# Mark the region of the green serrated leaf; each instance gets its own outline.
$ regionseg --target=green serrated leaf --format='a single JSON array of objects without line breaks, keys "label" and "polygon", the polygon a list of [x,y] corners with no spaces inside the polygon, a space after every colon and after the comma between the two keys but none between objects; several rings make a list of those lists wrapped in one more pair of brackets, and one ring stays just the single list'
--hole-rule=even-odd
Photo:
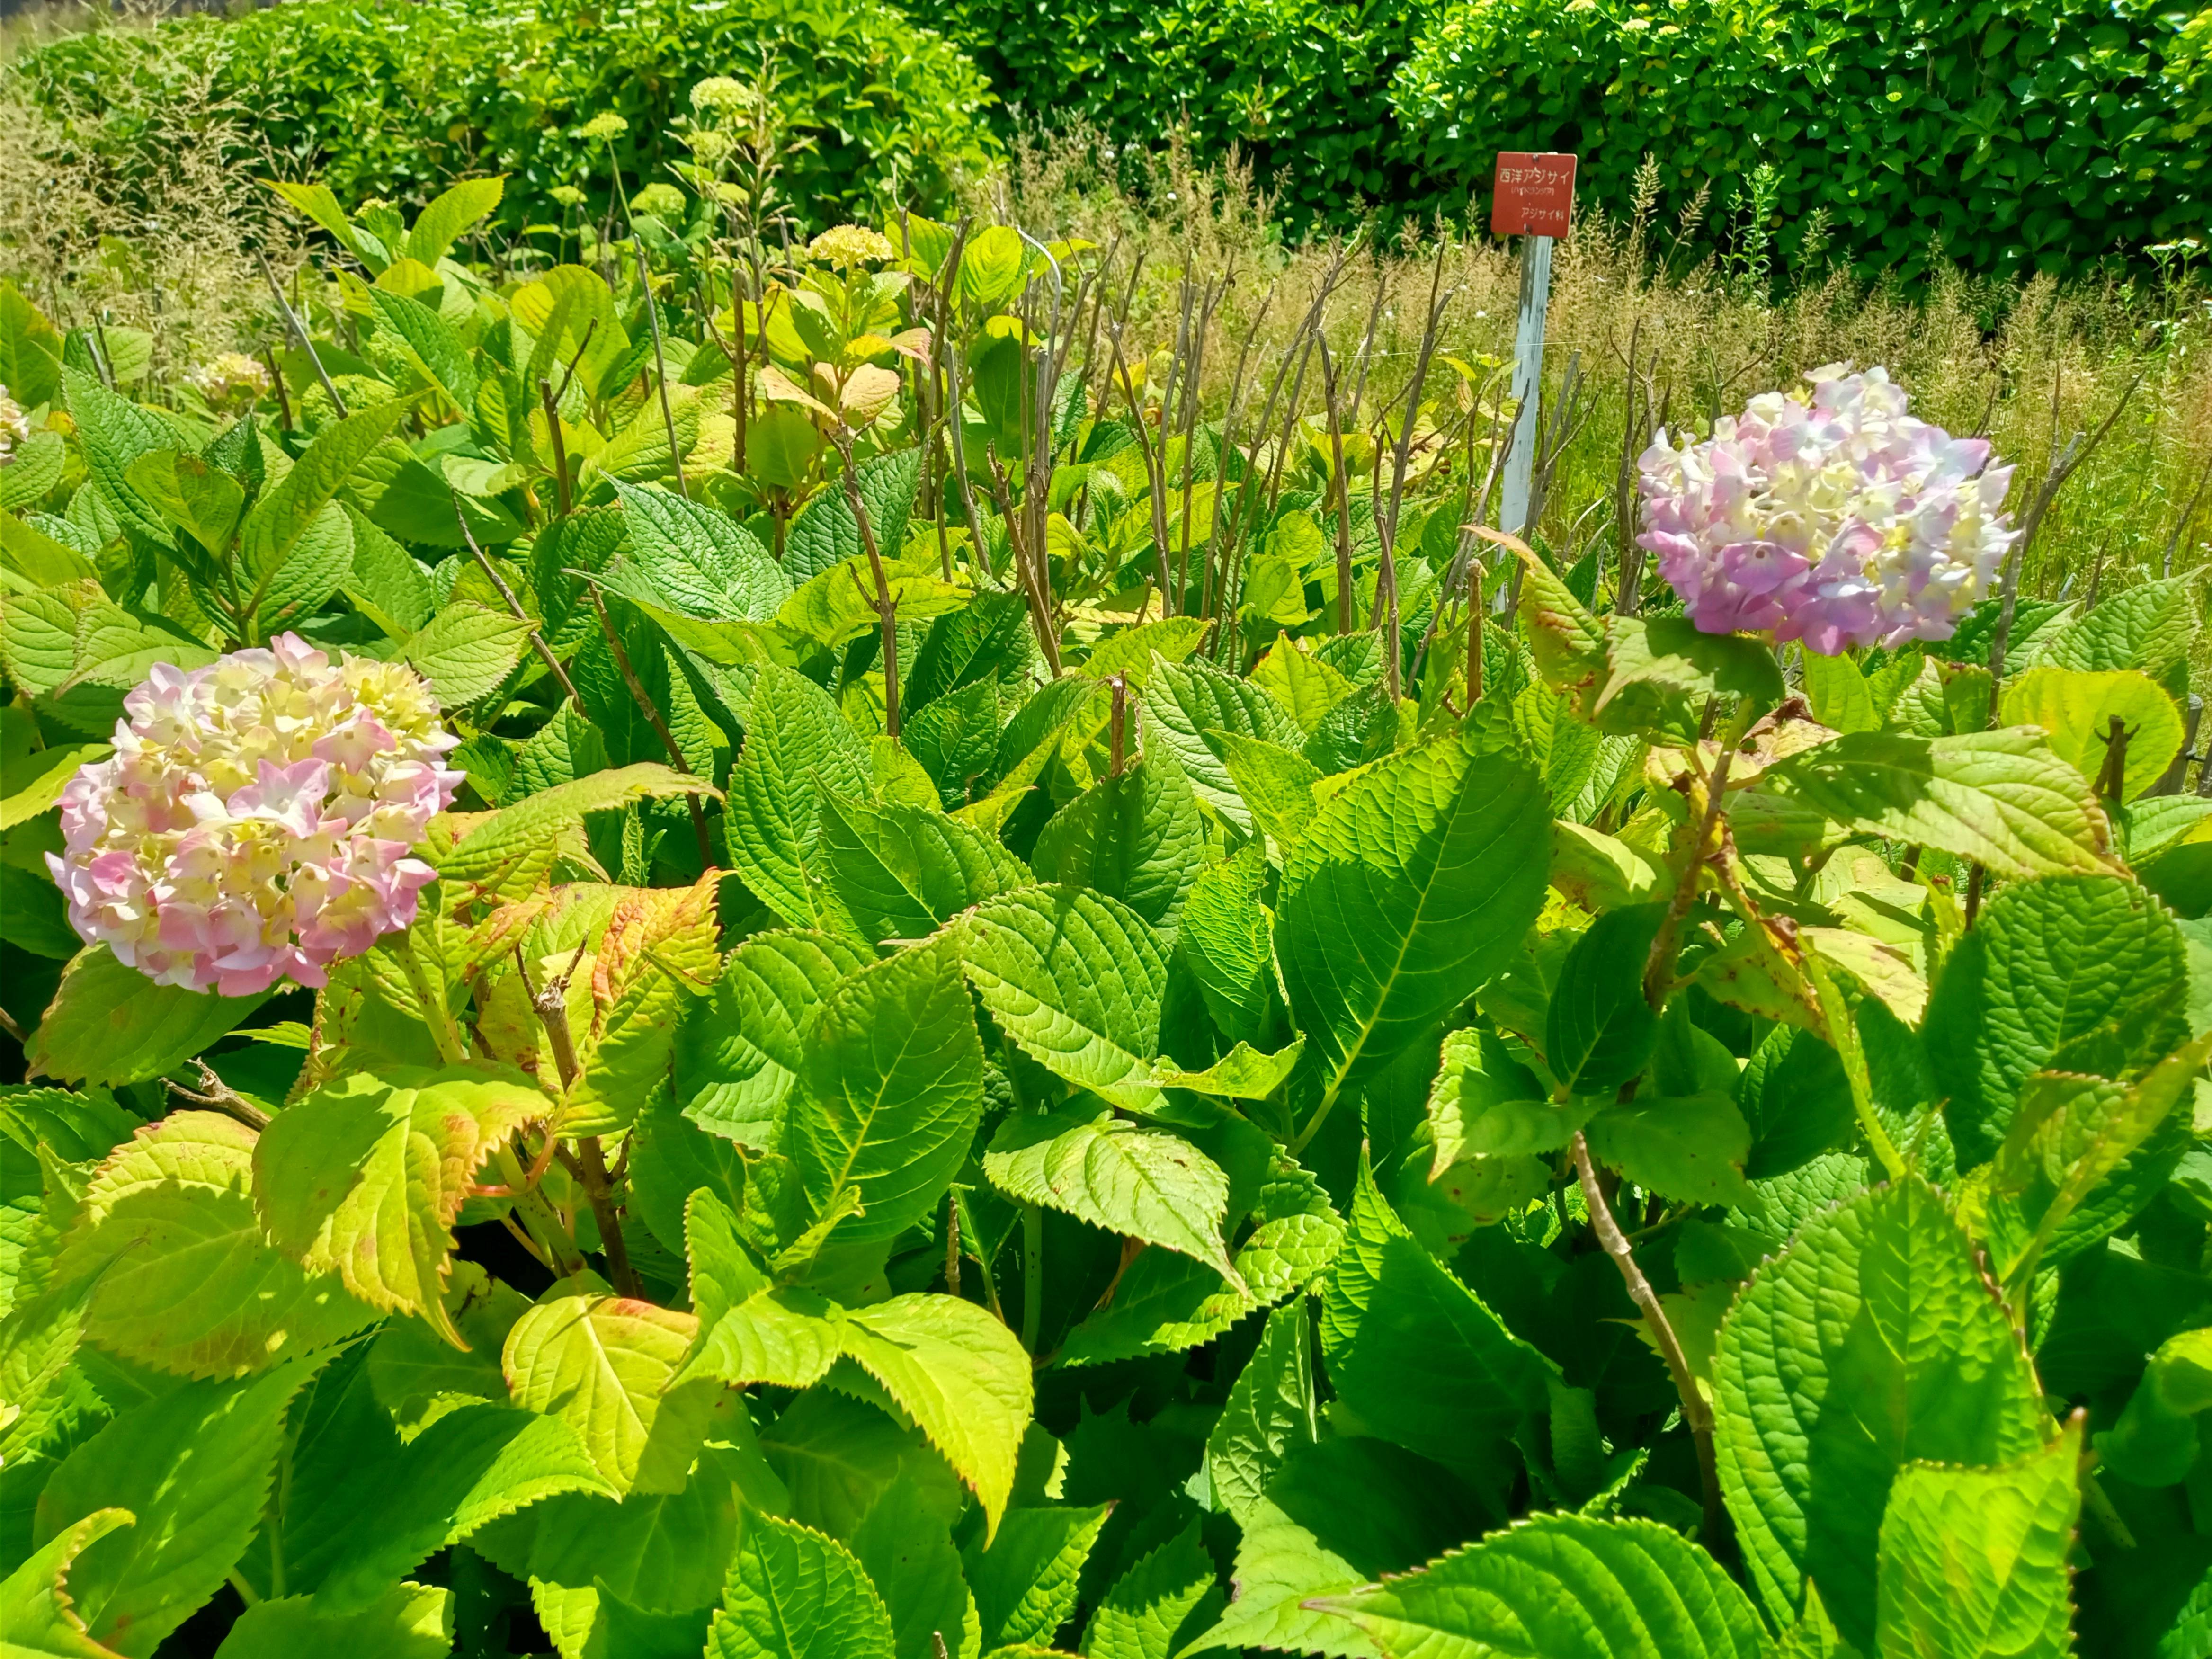
[{"label": "green serrated leaf", "polygon": [[1152,1080],[1163,1088],[1181,1089],[1217,1099],[1266,1101],[1292,1076],[1303,1054],[1304,1040],[1301,1036],[1277,1053],[1263,1054],[1240,1041],[1224,1057],[1202,1071],[1188,1071],[1164,1063],[1153,1070]]},{"label": "green serrated leaf", "polygon": [[1324,780],[1322,770],[1302,754],[1284,746],[1230,732],[1210,733],[1231,780],[1258,829],[1285,855],[1303,836],[1321,807],[1316,787]]},{"label": "green serrated leaf", "polygon": [[1997,1653],[2022,1659],[2068,1659],[2073,1653],[2069,1555],[2080,1507],[2081,1429],[2075,1424],[2054,1437],[2046,1449],[2002,1468],[1978,1469],[1917,1464],[1902,1471],[1891,1491],[1880,1528],[1876,1651],[1940,1659],[1976,1659]]},{"label": "green serrated leaf", "polygon": [[1675,1202],[1694,1205],[1740,1204],[1750,1196],[1741,1174],[1750,1150],[1750,1131],[1739,1110],[1725,1094],[1709,1092],[1674,1097],[1651,1097],[1601,1109],[1590,1118],[1586,1131],[1591,1152],[1606,1166],[1620,1170],[1629,1182]]},{"label": "green serrated leaf", "polygon": [[11,395],[23,408],[33,409],[54,398],[61,387],[61,337],[50,320],[10,282],[0,282],[0,382],[11,387]]},{"label": "green serrated leaf", "polygon": [[871,960],[864,947],[835,934],[781,928],[756,935],[732,952],[712,994],[687,1003],[678,1027],[674,1054],[677,1090],[686,1117],[707,1130],[759,1151],[774,1151],[782,1144],[786,1103],[805,1063],[804,1038],[823,1002],[841,980]]},{"label": "green serrated leaf", "polygon": [[126,526],[165,548],[173,545],[173,537],[162,515],[129,483],[129,468],[141,455],[177,447],[178,434],[157,414],[107,389],[96,376],[70,366],[60,370],[62,387],[88,471],[109,508]]},{"label": "green serrated leaf", "polygon": [[1228,1176],[1179,1134],[1115,1118],[1110,1111],[1094,1115],[1078,1106],[1050,1112],[1009,1116],[982,1158],[985,1173],[995,1186],[1022,1202],[1055,1207],[1111,1232],[1182,1253],[1212,1267],[1240,1291],[1244,1288],[1221,1236],[1230,1188]]},{"label": "green serrated leaf", "polygon": [[824,1002],[808,1033],[801,1093],[794,1103],[788,1146],[818,1212],[845,1192],[857,1194],[862,1210],[840,1228],[840,1237],[854,1242],[890,1240],[932,1212],[965,1158],[983,1112],[983,1056],[968,994],[961,980],[957,942],[947,938],[863,969],[841,983]]},{"label": "green serrated leaf", "polygon": [[[2040,1073],[2029,1079],[2004,1141],[1990,1166],[1981,1230],[1990,1243],[1993,1268],[2007,1285],[2016,1285],[2042,1261],[2058,1261],[2052,1249],[2069,1221],[2176,1112],[2212,1051],[2212,1034],[2184,1046],[2154,1066],[2133,1087],[2100,1079]],[[2124,1222],[2130,1212],[2124,1209],[2100,1228],[2070,1241],[2076,1251]]]},{"label": "green serrated leaf", "polygon": [[2201,1448],[2197,1415],[2212,1407],[2212,1328],[2200,1328],[2170,1336],[2149,1358],[2140,1382],[2112,1428],[2097,1437],[2097,1450],[2102,1463],[2122,1479],[2145,1487],[2172,1486],[2191,1476]]},{"label": "green serrated leaf", "polygon": [[656,484],[617,486],[634,556],[655,588],[684,613],[702,618],[771,622],[793,591],[791,578],[755,538],[726,515]]},{"label": "green serrated leaf", "polygon": [[464,708],[490,696],[506,683],[530,650],[533,625],[529,619],[464,599],[446,606],[408,640],[400,656],[428,681],[441,705],[449,709]]},{"label": "green serrated leaf", "polygon": [[1173,1659],[1190,1637],[1212,1623],[1221,1599],[1215,1583],[1215,1565],[1201,1543],[1195,1522],[1170,1540],[1146,1554],[1115,1580],[1089,1620],[1081,1649],[1086,1659]]},{"label": "green serrated leaf", "polygon": [[447,880],[474,885],[495,896],[520,897],[535,889],[562,851],[581,848],[586,815],[617,810],[636,800],[712,793],[710,785],[659,763],[642,762],[593,774],[530,796],[477,822],[440,860],[440,874]]},{"label": "green serrated leaf", "polygon": [[1047,1647],[1076,1609],[1081,1571],[1108,1516],[1108,1505],[1091,1507],[1020,1508],[1009,1512],[991,1540],[976,1540],[963,1553],[968,1579],[976,1601],[986,1655],[1003,1646],[1023,1644]]},{"label": "green serrated leaf", "polygon": [[618,1492],[678,1492],[720,1401],[720,1389],[703,1380],[672,1392],[672,1386],[697,1333],[697,1316],[616,1296],[571,1280],[519,1319],[506,1340],[501,1364],[515,1404],[558,1418],[573,1427],[601,1476]]},{"label": "green serrated leaf", "polygon": [[2135,668],[2096,672],[2048,665],[2033,668],[2005,685],[2002,717],[2007,726],[2034,725],[2047,732],[2052,751],[2091,781],[2099,780],[2107,764],[2111,721],[2118,720],[2125,738],[2125,761],[2117,799],[2131,801],[2160,779],[2185,743],[2182,717],[2172,697],[2148,675]]},{"label": "green serrated leaf", "polygon": [[378,1601],[357,1611],[336,1614],[323,1608],[313,1597],[295,1596],[259,1602],[243,1612],[217,1650],[216,1659],[291,1659],[308,1652],[343,1653],[351,1659],[443,1659],[451,1653],[453,1634],[453,1597],[449,1589],[404,1583],[390,1589]]},{"label": "green serrated leaf", "polygon": [[1188,967],[1217,1026],[1232,1041],[1258,1042],[1276,999],[1272,917],[1259,900],[1268,868],[1265,848],[1249,844],[1228,858],[1209,865],[1200,872],[1187,897],[1177,938],[1177,951]]},{"label": "green serrated leaf", "polygon": [[1427,1109],[1435,1143],[1432,1179],[1467,1157],[1514,1157],[1554,1152],[1565,1145],[1587,1117],[1590,1103],[1560,1107],[1549,1100],[1536,1077],[1513,1058],[1495,1032],[1473,1027],[1450,1033],[1444,1038],[1441,1067],[1431,1087]]},{"label": "green serrated leaf", "polygon": [[947,1527],[916,1483],[903,1479],[894,1483],[876,1502],[850,1540],[852,1550],[884,1600],[894,1630],[896,1659],[937,1659],[939,1638],[946,1659],[981,1659],[981,1623]]},{"label": "green serrated leaf", "polygon": [[876,1380],[977,1496],[986,1515],[987,1537],[999,1528],[1012,1493],[1022,1440],[1029,1425],[1033,1401],[1030,1358],[1005,1325],[982,1308],[950,1296],[907,1294],[849,1312],[842,1326],[844,1353]]},{"label": "green serrated leaf", "polygon": [[794,1519],[837,1537],[850,1537],[882,1494],[903,1479],[917,1483],[935,1512],[949,1525],[957,1518],[967,1495],[957,1478],[915,1429],[902,1425],[883,1405],[838,1389],[817,1387],[801,1395],[761,1436],[762,1450],[787,1490],[787,1513]]},{"label": "green serrated leaf", "polygon": [[1858,664],[1847,654],[1826,655],[1806,649],[1800,656],[1802,682],[1816,720],[1839,733],[1879,730],[1884,715]]},{"label": "green serrated leaf", "polygon": [[862,1566],[842,1544],[810,1528],[762,1514],[748,1515],[743,1541],[730,1571],[723,1607],[714,1614],[707,1644],[711,1659],[891,1659],[897,1649],[890,1614]]},{"label": "green serrated leaf", "polygon": [[1664,905],[1650,904],[1603,913],[1571,948],[1560,967],[1547,1007],[1546,1059],[1557,1082],[1571,1094],[1608,1097],[1642,1070],[1657,1040],[1658,1018],[1644,997],[1643,981],[1647,956],[1664,916]]},{"label": "green serrated leaf", "polygon": [[499,205],[503,194],[504,176],[465,179],[444,191],[422,209],[408,234],[406,256],[430,266],[444,257],[457,239]]},{"label": "green serrated leaf", "polygon": [[1136,765],[1101,780],[1054,815],[1040,832],[1030,860],[1039,879],[1085,888],[1119,901],[1156,927],[1174,929],[1184,896],[1203,861],[1204,830],[1195,797],[1176,763],[1164,752],[1145,756]]},{"label": "green serrated leaf", "polygon": [[1942,850],[2008,879],[2106,872],[2113,866],[2110,823],[2081,773],[2055,754],[2041,733],[2023,727],[1929,738],[1870,732],[1850,733],[1768,766],[1751,795],[1768,797],[1821,814],[1845,830]]},{"label": "green serrated leaf", "polygon": [[313,1272],[336,1272],[355,1296],[374,1309],[418,1313],[458,1346],[461,1336],[445,1312],[442,1291],[453,1247],[452,1230],[479,1167],[526,1122],[550,1118],[554,1103],[521,1076],[502,1077],[459,1067],[431,1073],[403,1068],[378,1074],[352,1073],[311,1092],[277,1115],[258,1139],[253,1154],[256,1199],[270,1238]]},{"label": "green serrated leaf", "polygon": [[1664,1525],[1647,1520],[1603,1520],[1565,1514],[1534,1516],[1384,1585],[1321,1600],[1320,1607],[1351,1621],[1387,1655],[1420,1653],[1427,1659],[1482,1659],[1510,1655],[1551,1659],[1768,1659],[1773,1645],[1748,1598],[1704,1549]]},{"label": "green serrated leaf", "polygon": [[[822,490],[793,519],[786,535],[784,568],[801,583],[864,553],[858,525],[842,486]],[[920,476],[921,451],[910,447],[860,463],[858,486],[878,548],[889,559],[905,545],[905,532]]]},{"label": "green serrated leaf", "polygon": [[531,1304],[508,1284],[492,1279],[479,1265],[462,1259],[451,1264],[441,1303],[442,1320],[459,1334],[466,1348],[458,1347],[428,1321],[389,1321],[369,1346],[367,1370],[375,1398],[403,1435],[411,1437],[441,1416],[464,1404],[503,1402],[507,1395],[499,1358],[507,1334]]},{"label": "green serrated leaf", "polygon": [[2111,876],[2048,879],[1999,890],[1946,962],[1929,1001],[1924,1028],[1926,1054],[1945,1100],[1945,1118],[1962,1170],[1985,1163],[2001,1146],[2031,1073],[2057,1069],[2125,1080],[2185,1041],[2188,978],[2182,938],[2164,907],[2136,884]]},{"label": "green serrated leaf", "polygon": [[826,787],[820,794],[821,835],[818,856],[832,896],[860,933],[873,942],[921,939],[985,898],[1030,884],[1030,870],[997,841],[935,807],[887,803],[877,805],[843,798]]},{"label": "green serrated leaf", "polygon": [[288,1407],[319,1362],[285,1364],[257,1378],[234,1383],[192,1382],[123,1412],[59,1464],[40,1497],[35,1541],[47,1543],[74,1524],[106,1510],[123,1510],[137,1523],[90,1541],[69,1570],[68,1592],[86,1631],[129,1659],[149,1659],[162,1640],[216,1592],[258,1523],[276,1463]]},{"label": "green serrated leaf", "polygon": [[33,1038],[28,1071],[64,1081],[120,1085],[158,1077],[197,1054],[252,1013],[265,997],[230,998],[156,984],[142,973],[118,962],[105,945],[89,947],[72,959]]},{"label": "green serrated leaf", "polygon": [[1474,757],[1455,744],[1432,744],[1385,761],[1330,800],[1298,844],[1284,873],[1277,954],[1292,1012],[1335,1092],[1381,1070],[1475,990],[1520,943],[1543,902],[1551,820],[1542,785],[1530,769],[1504,754]]},{"label": "green serrated leaf", "polygon": [[115,1650],[93,1639],[76,1610],[70,1589],[70,1576],[77,1557],[88,1547],[118,1529],[133,1525],[136,1518],[125,1509],[100,1510],[61,1529],[42,1547],[25,1556],[0,1585],[0,1628],[12,1650],[47,1659],[118,1659]]},{"label": "green serrated leaf", "polygon": [[1142,1115],[1159,1105],[1159,1091],[1148,1080],[1156,1048],[1167,963],[1152,929],[1140,917],[1115,900],[1075,888],[1040,884],[988,900],[963,921],[959,930],[964,969],[985,1008],[1022,1051],[1050,1071],[1121,1107]]},{"label": "green serrated leaf", "polygon": [[[407,401],[396,399],[349,416],[322,431],[279,482],[259,495],[240,524],[238,555],[247,611],[270,625],[285,615],[304,613],[323,602],[350,567],[350,528],[334,498],[362,465],[393,431],[410,408]],[[342,527],[345,557],[335,561],[324,556],[324,544],[338,532],[317,526]],[[315,593],[332,562],[330,586]]]},{"label": "green serrated leaf", "polygon": [[2112,596],[2085,614],[2037,637],[2032,651],[2032,662],[2089,672],[2137,669],[2160,680],[2173,663],[2188,656],[2196,631],[2197,597],[2191,577],[2187,574],[2140,583]]},{"label": "green serrated leaf", "polygon": [[1144,701],[1147,742],[1156,739],[1181,768],[1197,800],[1241,832],[1249,833],[1255,822],[1223,758],[1216,752],[1210,734],[1225,732],[1293,749],[1304,743],[1304,734],[1289,712],[1265,690],[1201,661],[1172,662],[1161,656],[1153,663]]},{"label": "green serrated leaf", "polygon": [[1816,1215],[1739,1296],[1720,1332],[1713,1372],[1719,1476],[1754,1588],[1777,1619],[1794,1618],[1808,1579],[1814,1583],[1844,1638],[1870,1652],[1875,1634],[1876,1533],[1893,1482],[1911,1462],[2000,1464],[2041,1449],[2047,1418],[2038,1386],[2008,1318],[1984,1281],[1966,1241],[1933,1188],[1912,1176]]},{"label": "green serrated leaf", "polygon": [[375,1312],[348,1294],[335,1273],[310,1273],[265,1242],[252,1198],[253,1132],[234,1119],[210,1112],[179,1111],[143,1130],[109,1157],[94,1174],[65,1241],[57,1277],[93,1279],[84,1325],[90,1340],[143,1363],[190,1376],[236,1376],[339,1338],[372,1322]]},{"label": "green serrated leaf", "polygon": [[457,411],[465,416],[476,410],[479,376],[465,343],[436,310],[413,298],[376,286],[368,289],[368,297],[389,333]]},{"label": "green serrated leaf", "polygon": [[1249,1525],[1268,1483],[1291,1449],[1319,1439],[1308,1309],[1301,1297],[1270,1312],[1257,1346],[1240,1372],[1206,1441],[1206,1468],[1216,1502],[1241,1525]]},{"label": "green serrated leaf", "polygon": [[774,665],[763,669],[755,682],[747,713],[746,738],[731,780],[727,821],[731,859],[755,894],[793,927],[834,926],[823,904],[817,793],[823,786],[852,797],[868,793],[867,755],[826,692],[794,672]]},{"label": "green serrated leaf", "polygon": [[1382,1659],[1382,1653],[1355,1624],[1314,1604],[1415,1566],[1486,1528],[1473,1494],[1438,1466],[1382,1440],[1340,1435],[1309,1446],[1293,1447],[1244,1522],[1231,1577],[1236,1594],[1218,1623],[1184,1653],[1221,1648],[1264,1649],[1329,1656],[1331,1659]]},{"label": "green serrated leaf", "polygon": [[1328,1373],[1339,1398],[1366,1430],[1456,1469],[1477,1472],[1526,1417],[1546,1409],[1547,1364],[1419,1243],[1390,1209],[1363,1165],[1351,1210],[1350,1228],[1330,1275],[1321,1328]]}]

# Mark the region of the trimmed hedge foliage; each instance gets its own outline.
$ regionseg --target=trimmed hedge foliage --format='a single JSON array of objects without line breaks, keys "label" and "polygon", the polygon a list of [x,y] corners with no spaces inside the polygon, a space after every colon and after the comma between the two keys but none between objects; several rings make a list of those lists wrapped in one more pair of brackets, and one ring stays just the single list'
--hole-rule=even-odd
[{"label": "trimmed hedge foliage", "polygon": [[1444,13],[1394,79],[1392,106],[1415,168],[1437,186],[1473,184],[1498,148],[1573,148],[1583,155],[1583,199],[1619,205],[1644,155],[1654,155],[1674,202],[1710,179],[1720,203],[1761,162],[1775,168],[1774,220],[1785,241],[1820,209],[1864,274],[1891,270],[1910,280],[1938,258],[1992,273],[2078,270],[2100,257],[2212,228],[2212,88],[2184,81],[2192,66],[2176,37],[2188,14],[2139,4],[2018,0],[1963,6],[1931,0],[1849,0],[1771,9],[1705,0],[1631,9],[1576,0],[1487,0]]},{"label": "trimmed hedge foliage", "polygon": [[197,70],[211,70],[216,94],[235,100],[301,174],[322,178],[343,201],[373,196],[418,204],[463,171],[509,174],[501,220],[508,229],[563,216],[547,192],[576,184],[605,198],[605,149],[578,142],[571,129],[609,110],[629,123],[616,149],[628,187],[667,176],[662,163],[687,154],[665,132],[697,81],[720,74],[756,80],[766,49],[781,66],[780,107],[805,149],[788,160],[781,186],[820,223],[835,222],[891,198],[926,210],[944,205],[957,177],[988,168],[1000,151],[982,114],[991,97],[981,76],[957,48],[878,0],[636,0],[605,9],[564,0],[494,6],[479,0],[302,0],[225,22],[200,15],[173,21],[149,34],[107,32],[66,39],[26,57],[21,70],[52,105],[62,93],[111,116],[109,141],[127,151],[135,115]]},{"label": "trimmed hedge foliage", "polygon": [[419,201],[459,171],[507,172],[507,227],[562,217],[545,192],[562,183],[604,188],[603,167],[568,130],[605,109],[630,121],[619,153],[626,179],[661,177],[665,125],[701,77],[756,74],[765,46],[784,68],[784,112],[812,142],[785,174],[790,194],[824,222],[894,198],[927,210],[1000,153],[993,120],[1085,116],[1118,142],[1150,145],[1185,127],[1202,157],[1241,149],[1296,226],[1343,225],[1366,213],[1466,215],[1501,148],[1578,150],[1583,209],[1624,213],[1642,159],[1658,161],[1671,209],[1710,181],[1709,243],[1740,231],[1751,170],[1773,169],[1770,229],[1787,255],[1818,209],[1862,275],[1915,276],[1939,258],[1984,272],[2067,271],[2182,236],[2212,238],[2212,12],[2142,0],[907,0],[908,17],[884,0],[647,0],[604,10],[563,0],[496,6],[477,0],[304,0],[226,23],[197,16],[162,26],[163,55],[133,33],[88,34],[41,49],[21,65],[34,85],[120,114],[104,141],[127,151],[131,115],[168,91],[164,77],[211,65],[216,89],[253,112],[274,143],[340,194]]},{"label": "trimmed hedge foliage", "polygon": [[1775,168],[1774,223],[1787,251],[1814,209],[1827,209],[1837,242],[1866,273],[1913,275],[1937,256],[1987,272],[2079,269],[2105,254],[2212,230],[2212,13],[2131,0],[1994,0],[1963,6],[1931,0],[1815,0],[1775,6],[1729,0],[957,0],[951,15],[921,8],[969,48],[1009,105],[1046,115],[1080,111],[1121,140],[1152,141],[1185,120],[1202,154],[1238,144],[1298,220],[1340,222],[1370,202],[1407,212],[1465,212],[1470,191],[1484,195],[1498,149],[1573,149],[1583,155],[1582,204],[1620,214],[1644,155],[1656,157],[1675,207],[1708,179],[1714,187],[1713,235],[1759,163]]}]

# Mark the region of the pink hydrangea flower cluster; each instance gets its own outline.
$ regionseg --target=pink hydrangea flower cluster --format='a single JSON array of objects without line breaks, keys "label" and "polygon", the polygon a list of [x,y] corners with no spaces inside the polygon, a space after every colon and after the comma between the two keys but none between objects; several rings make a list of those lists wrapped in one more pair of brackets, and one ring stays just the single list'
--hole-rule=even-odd
[{"label": "pink hydrangea flower cluster", "polygon": [[161,983],[246,996],[286,979],[319,988],[331,963],[366,951],[380,936],[410,926],[432,868],[408,854],[463,780],[441,761],[459,740],[443,729],[432,691],[410,666],[346,656],[335,666],[325,653],[287,633],[265,649],[240,650],[189,672],[161,664],[126,698],[112,758],[81,768],[60,797],[65,853],[46,856],[77,933]]},{"label": "pink hydrangea flower cluster", "polygon": [[1676,447],[1664,432],[1639,460],[1644,527],[1638,544],[1652,553],[1701,632],[1765,631],[1827,656],[1854,647],[1947,639],[1995,581],[2002,559],[2019,534],[2002,508],[2012,468],[1990,465],[1987,441],[1960,438],[1906,414],[1907,397],[1879,367],[1857,374],[1833,364],[1810,372],[1809,398],[1769,392],[1753,398],[1740,417],[1717,420],[1710,441]]}]

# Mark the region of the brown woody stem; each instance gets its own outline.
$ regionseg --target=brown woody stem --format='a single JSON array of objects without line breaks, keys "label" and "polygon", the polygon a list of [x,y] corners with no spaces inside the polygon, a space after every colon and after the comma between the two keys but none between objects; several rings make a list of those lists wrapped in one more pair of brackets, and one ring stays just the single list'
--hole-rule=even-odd
[{"label": "brown woody stem", "polygon": [[1709,1548],[1717,1548],[1724,1536],[1726,1522],[1717,1476],[1711,1413],[1692,1375],[1685,1352],[1658,1297],[1634,1257],[1631,1243],[1619,1224],[1602,1191],[1583,1134],[1577,1130],[1571,1143],[1571,1152],[1593,1228],[1623,1277],[1628,1293],[1648,1324],[1676,1387],[1696,1449],[1703,1498],[1704,1538]]},{"label": "brown woody stem", "polygon": [[[586,1135],[577,1141],[577,1156],[571,1165],[591,1206],[609,1269],[610,1279],[618,1294],[635,1298],[642,1297],[642,1287],[629,1261],[599,1137]],[[580,1070],[567,1008],[567,977],[565,974],[532,994],[532,1006],[545,1035],[563,1091],[571,1087]]]}]

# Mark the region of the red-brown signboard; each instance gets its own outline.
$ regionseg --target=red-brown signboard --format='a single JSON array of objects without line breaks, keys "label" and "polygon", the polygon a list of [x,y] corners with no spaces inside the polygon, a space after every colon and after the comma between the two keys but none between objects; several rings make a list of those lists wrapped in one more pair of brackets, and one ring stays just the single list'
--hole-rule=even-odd
[{"label": "red-brown signboard", "polygon": [[1565,153],[1501,152],[1498,155],[1494,183],[1492,229],[1494,235],[1531,234],[1563,238],[1569,233],[1577,156]]}]

